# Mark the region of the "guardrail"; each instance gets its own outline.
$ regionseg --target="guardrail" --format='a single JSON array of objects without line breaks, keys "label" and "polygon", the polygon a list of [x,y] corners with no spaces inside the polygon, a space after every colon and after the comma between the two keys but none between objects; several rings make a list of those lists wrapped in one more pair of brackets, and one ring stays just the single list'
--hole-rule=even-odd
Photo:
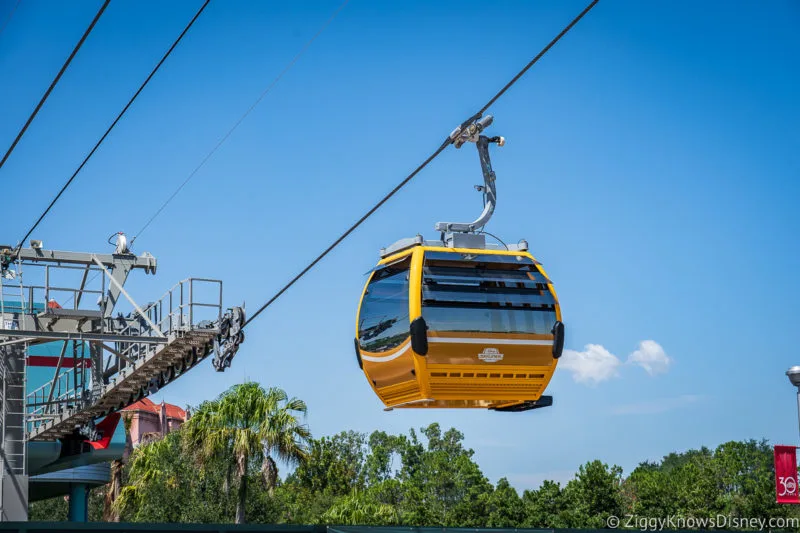
[{"label": "guardrail", "polygon": [[[106,383],[124,368],[135,365],[158,347],[152,341],[163,337],[163,343],[168,343],[187,332],[214,325],[223,316],[222,297],[222,281],[203,278],[188,278],[175,284],[160,299],[132,312],[126,317],[119,316],[104,319],[101,324],[101,332],[149,339],[140,343],[135,341],[103,343],[102,349],[112,355],[105,361],[101,372],[89,372],[89,359],[68,357],[73,368],[59,368],[53,378],[27,395],[26,404],[28,430],[33,431],[45,421],[55,419],[70,407],[82,407],[84,402],[92,400],[90,391],[96,388],[93,380],[101,377]],[[81,348],[88,348],[82,342]]]},{"label": "guardrail", "polygon": [[[222,316],[222,282],[218,280],[202,278],[187,278],[174,285],[156,302],[149,304],[144,310],[150,320],[162,331],[182,331],[198,326],[199,322],[208,321],[218,321]],[[195,295],[197,294],[196,285],[212,288],[216,297],[216,301],[197,301]],[[198,314],[197,309],[211,309],[211,312]],[[167,311],[166,317],[164,313],[165,303]]]}]

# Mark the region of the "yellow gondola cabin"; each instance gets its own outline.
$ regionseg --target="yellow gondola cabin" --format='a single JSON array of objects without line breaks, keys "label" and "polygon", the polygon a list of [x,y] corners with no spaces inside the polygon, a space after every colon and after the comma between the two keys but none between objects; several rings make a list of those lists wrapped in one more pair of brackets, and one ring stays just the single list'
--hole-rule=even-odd
[{"label": "yellow gondola cabin", "polygon": [[387,407],[405,407],[492,408],[500,410],[521,410],[548,405],[541,397],[552,376],[563,345],[563,327],[556,294],[540,265],[525,251],[446,248],[425,243],[386,257],[372,273],[362,295],[357,321],[356,347],[358,360],[375,392]]},{"label": "yellow gondola cabin", "polygon": [[481,229],[492,215],[496,201],[494,178],[487,147],[490,143],[505,144],[501,137],[489,138],[478,134],[493,121],[490,116],[454,131],[451,135],[457,147],[469,141],[477,143],[484,177],[484,211],[473,223],[437,223],[441,241],[425,241],[420,237],[404,239],[381,251],[381,260],[371,273],[362,293],[357,317],[355,347],[357,360],[374,391],[387,408],[486,408],[501,411],[523,411],[552,405],[552,397],[543,394],[554,372],[564,344],[564,332],[558,300],[552,284],[538,261],[530,254],[525,240],[515,245],[489,245]]}]

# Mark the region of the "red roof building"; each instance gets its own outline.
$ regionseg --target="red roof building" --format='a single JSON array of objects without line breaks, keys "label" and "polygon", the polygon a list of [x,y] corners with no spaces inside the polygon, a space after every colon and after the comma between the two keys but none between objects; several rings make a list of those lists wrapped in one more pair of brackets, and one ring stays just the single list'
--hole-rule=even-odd
[{"label": "red roof building", "polygon": [[130,427],[129,431],[133,447],[144,441],[156,440],[162,438],[172,431],[178,428],[189,418],[186,411],[177,406],[163,402],[157,405],[147,398],[143,399],[123,409],[122,414],[125,418],[130,420]]}]

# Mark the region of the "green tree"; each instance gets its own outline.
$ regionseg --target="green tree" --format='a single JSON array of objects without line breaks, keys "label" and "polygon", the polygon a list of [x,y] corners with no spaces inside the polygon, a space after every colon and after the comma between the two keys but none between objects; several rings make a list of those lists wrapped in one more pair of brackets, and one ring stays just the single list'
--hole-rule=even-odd
[{"label": "green tree", "polygon": [[273,503],[277,508],[279,514],[276,523],[302,524],[317,524],[322,523],[322,516],[333,504],[337,498],[328,493],[320,493],[298,485],[288,480],[285,484],[278,486],[273,495]]},{"label": "green tree", "polygon": [[715,472],[720,492],[720,504],[726,514],[733,516],[766,518],[782,516],[786,516],[786,507],[776,503],[774,491],[775,483],[773,449],[764,441],[749,440],[741,442],[730,442],[722,444],[715,450],[714,459],[716,465]]},{"label": "green tree", "polygon": [[560,484],[550,480],[545,480],[537,490],[526,490],[523,494],[522,500],[525,512],[524,527],[539,528],[564,528],[569,526],[569,520],[567,502]]},{"label": "green tree", "polygon": [[351,431],[344,431],[332,437],[325,437],[310,441],[309,459],[301,464],[290,477],[296,484],[318,492],[328,492],[336,497],[350,494],[354,490],[365,488],[364,470],[365,452],[365,435]]},{"label": "green tree", "polygon": [[189,465],[183,454],[184,451],[179,433],[170,433],[163,439],[139,446],[130,457],[130,468],[127,485],[122,488],[114,504],[114,510],[132,521],[152,521],[175,522],[181,521],[184,502],[188,500],[188,492],[191,485],[187,481]]},{"label": "green tree", "polygon": [[680,453],[670,453],[659,463],[643,463],[632,472],[626,483],[629,489],[630,512],[642,516],[654,516],[713,517],[717,515],[756,518],[796,516],[797,509],[775,503],[774,492],[774,469],[772,448],[764,441],[749,441],[723,443],[713,452],[705,447]]},{"label": "green tree", "polygon": [[286,481],[278,492],[277,497],[280,502],[282,521],[293,523],[321,523],[324,515],[339,498],[347,495],[356,490],[362,490],[365,486],[364,475],[365,435],[351,431],[343,431],[336,435],[312,440],[310,444],[309,458],[287,477]]},{"label": "green tree", "polygon": [[390,435],[382,431],[375,431],[369,436],[368,443],[368,451],[363,470],[366,483],[370,485],[377,485],[392,478],[397,473],[392,471],[393,462],[396,457],[399,457],[399,453],[406,439],[401,437]]},{"label": "green tree", "polygon": [[427,446],[421,443],[412,429],[409,438],[400,440],[398,448],[403,463],[397,478],[402,484],[400,507],[404,524],[421,526],[425,525],[451,527],[481,527],[485,521],[485,513],[482,506],[486,499],[480,496],[492,492],[492,487],[472,458],[474,451],[463,447],[463,434],[452,427],[443,434],[439,425],[434,423],[420,430],[427,439]]},{"label": "green tree", "polygon": [[515,528],[522,527],[526,520],[525,507],[516,490],[511,486],[506,478],[501,478],[492,492],[485,493],[482,497],[484,504],[485,514],[486,518],[485,527],[508,528]]},{"label": "green tree", "polygon": [[288,398],[283,390],[277,388],[263,389],[258,383],[246,383],[233,387],[214,401],[202,403],[196,413],[185,425],[188,441],[198,450],[200,458],[206,463],[221,458],[228,460],[228,468],[233,471],[238,486],[235,523],[244,523],[248,488],[248,467],[252,464],[260,465],[262,476],[268,490],[272,492],[277,483],[278,475],[275,457],[291,464],[303,463],[308,457],[307,443],[310,438],[309,429],[299,421],[298,415],[307,413],[304,401],[294,398]]},{"label": "green tree", "polygon": [[341,498],[325,512],[322,519],[325,524],[346,525],[359,525],[382,526],[395,525],[399,523],[399,515],[393,506],[380,502],[367,492],[361,491],[355,491],[349,495]]},{"label": "green tree", "polygon": [[[68,496],[64,495],[29,503],[29,521],[47,521],[51,522],[66,521],[68,517]],[[88,519],[90,522],[95,521],[103,521],[103,502],[105,495],[105,487],[101,486],[89,489],[88,500]]]},{"label": "green tree", "polygon": [[29,521],[66,521],[68,513],[68,503],[65,496],[57,496],[52,498],[37,501],[29,503]]},{"label": "green tree", "polygon": [[674,469],[678,469],[691,462],[702,462],[713,458],[713,452],[708,448],[704,446],[697,450],[691,449],[684,452],[672,452],[663,458],[659,466],[660,469],[669,472]]},{"label": "green tree", "polygon": [[649,517],[661,517],[674,516],[678,514],[677,488],[673,477],[654,463],[642,463],[635,469],[624,483],[625,491],[628,500],[628,504],[631,514]]},{"label": "green tree", "polygon": [[562,495],[565,500],[566,511],[563,515],[567,518],[569,527],[580,528],[604,528],[609,516],[623,516],[623,501],[621,487],[622,469],[616,465],[610,467],[597,459],[580,466],[575,478],[566,485]]}]

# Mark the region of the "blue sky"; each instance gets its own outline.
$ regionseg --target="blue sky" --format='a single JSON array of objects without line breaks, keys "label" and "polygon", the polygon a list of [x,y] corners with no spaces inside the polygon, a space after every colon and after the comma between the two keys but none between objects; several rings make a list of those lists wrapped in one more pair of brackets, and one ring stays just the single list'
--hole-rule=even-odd
[{"label": "blue sky", "polygon": [[[525,238],[556,284],[566,324],[568,356],[547,390],[556,398],[554,407],[519,415],[476,411],[384,411],[356,364],[351,345],[359,293],[380,247],[419,232],[431,238],[435,221],[468,219],[478,214],[480,173],[474,147],[447,151],[253,324],[232,368],[220,375],[206,363],[157,395],[175,404],[195,404],[246,378],[281,387],[308,402],[311,431],[319,437],[346,429],[403,432],[436,421],[460,429],[492,482],[505,475],[520,489],[535,487],[543,478],[568,479],[581,463],[596,458],[626,468],[673,451],[750,437],[788,445],[798,440],[796,403],[783,371],[796,362],[800,257],[797,244],[800,159],[798,3],[645,2],[604,0],[491,109],[496,121],[491,131],[508,139],[492,156],[498,179],[498,210],[487,229],[509,242]],[[137,300],[152,301],[177,280],[194,275],[225,280],[225,303],[256,308],[440,144],[442,138],[490,97],[585,5],[578,1],[389,3],[353,0],[138,241],[134,251],[153,253],[159,260],[158,276],[132,275],[128,287]],[[336,0],[298,3],[214,1],[34,235],[51,248],[106,251],[110,232],[134,233],[187,176],[340,4]],[[0,174],[4,216],[2,240],[13,244],[33,222],[202,3],[114,0]],[[8,146],[97,10],[101,2],[62,3],[22,0],[0,36],[0,148]],[[652,373],[628,358],[642,343],[659,364]],[[0,0],[0,28],[18,2]]]}]

